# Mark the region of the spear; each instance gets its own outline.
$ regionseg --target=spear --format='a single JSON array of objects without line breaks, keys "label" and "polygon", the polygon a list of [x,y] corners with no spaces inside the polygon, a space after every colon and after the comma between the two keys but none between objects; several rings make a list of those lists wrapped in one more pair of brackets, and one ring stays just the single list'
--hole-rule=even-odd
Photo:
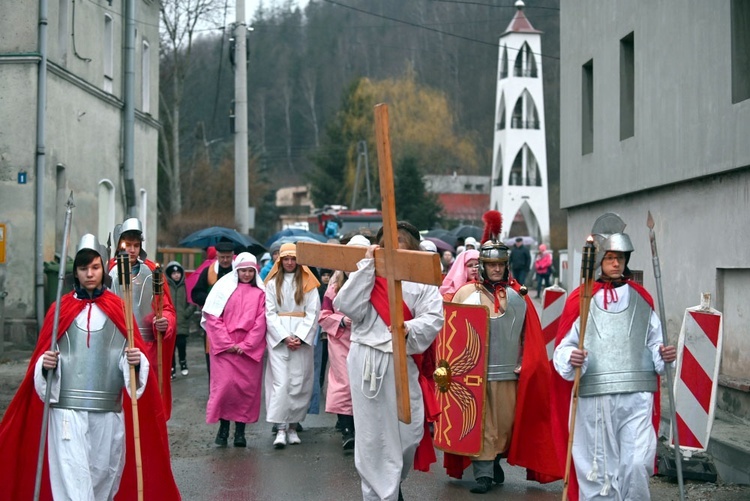
[{"label": "spear", "polygon": [[[580,321],[578,349],[583,351],[585,335],[591,302],[593,296],[594,274],[596,267],[595,258],[596,252],[593,237],[589,235],[583,248],[580,285],[581,289],[579,303],[579,315]],[[569,484],[573,442],[576,418],[581,372],[581,366],[575,368],[575,373],[569,422],[569,434],[566,458],[562,500],[566,501]]]},{"label": "spear", "polygon": [[[152,273],[152,277],[153,295],[156,300],[156,307],[155,318],[161,318],[163,311],[163,295],[164,275],[161,266],[157,264]],[[160,394],[163,394],[163,363],[162,359],[163,349],[163,332],[158,330],[157,331],[157,368],[158,382]]]},{"label": "spear", "polygon": [[[123,296],[128,348],[130,349],[134,348],[133,302],[131,287],[131,268],[128,254],[125,252],[119,252],[116,256],[119,282],[122,287],[124,292]],[[130,383],[130,392],[132,409],[134,442],[136,467],[136,481],[137,485],[138,501],[143,501],[143,478],[139,418],[138,409],[136,372],[134,365],[129,365]]]},{"label": "spear", "polygon": [[[654,228],[654,221],[650,211],[648,211],[647,222],[651,247],[653,265],[657,291],[657,295],[659,306],[659,315],[662,321],[662,344],[667,347],[668,341],[666,320],[662,288],[660,264],[657,249]],[[679,442],[678,430],[673,391],[673,378],[671,368],[669,364],[665,364],[671,419],[672,434],[674,443],[676,469],[680,494],[680,500],[684,501],[684,487],[681,460],[681,452]]]},{"label": "spear", "polygon": [[[73,193],[72,190],[66,204],[66,211],[64,224],[63,239],[60,260],[60,264],[58,276],[58,284],[56,296],[50,351],[55,352],[56,349],[59,326],[60,304],[66,268],[67,254],[72,218],[72,213],[74,206]],[[47,371],[43,415],[40,439],[39,443],[34,492],[33,500],[38,501],[40,494],[42,474],[47,432],[51,392],[52,374],[53,370]]]}]

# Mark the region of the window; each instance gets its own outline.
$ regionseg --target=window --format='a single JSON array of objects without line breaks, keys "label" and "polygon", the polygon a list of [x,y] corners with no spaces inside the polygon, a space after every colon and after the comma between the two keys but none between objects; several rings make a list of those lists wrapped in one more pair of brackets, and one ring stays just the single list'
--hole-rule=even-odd
[{"label": "window", "polygon": [[497,155],[495,163],[495,167],[494,186],[502,186],[503,182],[503,157],[502,146],[498,145]]},{"label": "window", "polygon": [[68,27],[68,14],[69,0],[59,0],[58,33],[58,53],[62,66],[66,64],[68,45],[68,40],[70,37],[70,33]]},{"label": "window", "polygon": [[115,192],[113,183],[107,179],[103,179],[99,182],[98,197],[98,238],[100,242],[106,242],[109,235],[115,225]]},{"label": "window", "polygon": [[632,32],[620,40],[620,141],[634,136],[634,97],[635,93],[634,85],[635,81],[634,68],[634,33]]},{"label": "window", "polygon": [[584,155],[593,152],[593,141],[594,137],[593,128],[593,109],[594,105],[593,94],[594,77],[593,68],[593,59],[582,65],[582,154]]},{"label": "window", "polygon": [[537,68],[534,55],[529,46],[525,41],[516,58],[514,66],[514,76],[537,78]]},{"label": "window", "polygon": [[731,46],[732,96],[732,102],[737,103],[750,98],[750,31],[748,27],[750,23],[750,2],[739,0],[731,0],[730,10]]},{"label": "window", "polygon": [[141,108],[144,113],[150,113],[150,85],[151,81],[150,76],[150,47],[148,41],[144,40],[142,46],[142,70],[141,74],[142,80],[142,101]]},{"label": "window", "polygon": [[103,62],[103,73],[104,77],[103,88],[106,92],[112,93],[113,89],[114,50],[114,37],[113,20],[111,16],[106,14],[104,19]]},{"label": "window", "polygon": [[503,45],[502,55],[501,60],[501,65],[499,79],[507,78],[508,74],[508,63],[507,46]]},{"label": "window", "polygon": [[497,130],[505,130],[505,105],[504,92],[501,96],[500,104],[499,105],[497,115]]}]

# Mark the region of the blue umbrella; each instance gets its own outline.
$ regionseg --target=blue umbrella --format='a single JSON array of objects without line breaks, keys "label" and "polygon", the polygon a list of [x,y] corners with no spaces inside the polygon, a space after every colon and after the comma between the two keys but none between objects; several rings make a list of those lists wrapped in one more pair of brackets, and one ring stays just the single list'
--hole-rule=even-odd
[{"label": "blue umbrella", "polygon": [[327,243],[327,238],[322,235],[313,233],[304,229],[294,228],[286,228],[272,235],[266,242],[266,246],[269,247],[275,242],[283,237],[307,237],[315,241],[323,243]]},{"label": "blue umbrella", "polygon": [[251,236],[242,234],[234,229],[218,226],[214,226],[197,231],[182,239],[178,245],[185,247],[202,248],[204,249],[215,245],[220,241],[229,241],[233,243],[235,247],[235,252],[240,252],[247,251],[254,254],[258,254],[266,251],[266,248]]}]

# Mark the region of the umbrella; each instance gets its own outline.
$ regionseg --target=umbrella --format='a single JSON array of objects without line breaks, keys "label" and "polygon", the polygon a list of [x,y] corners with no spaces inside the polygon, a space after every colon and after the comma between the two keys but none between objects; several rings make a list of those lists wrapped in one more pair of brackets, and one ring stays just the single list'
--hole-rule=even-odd
[{"label": "umbrella", "polygon": [[426,240],[433,242],[436,246],[439,252],[441,253],[445,251],[449,251],[455,254],[455,249],[453,246],[441,239],[433,237],[425,237],[425,241]]},{"label": "umbrella", "polygon": [[314,243],[326,243],[327,242],[322,242],[318,239],[303,235],[295,235],[291,236],[284,236],[275,240],[275,243],[279,243],[282,245],[286,243],[311,242]]},{"label": "umbrella", "polygon": [[266,246],[269,247],[275,242],[283,237],[291,237],[302,236],[307,237],[312,239],[312,241],[323,243],[327,242],[327,237],[319,234],[316,234],[306,230],[297,228],[286,228],[276,233],[269,238],[266,242]]},{"label": "umbrella", "polygon": [[483,228],[477,226],[471,225],[461,225],[451,230],[451,233],[457,237],[462,238],[472,237],[478,240],[481,239],[483,232]]},{"label": "umbrella", "polygon": [[180,247],[207,248],[215,245],[220,241],[230,241],[234,243],[236,253],[246,251],[257,254],[267,251],[267,249],[251,236],[242,234],[234,229],[224,227],[214,226],[197,231],[182,239],[179,243]]},{"label": "umbrella", "polygon": [[[533,237],[529,236],[520,236],[523,240],[523,246],[536,246],[537,242]],[[506,246],[510,247],[514,246],[516,238],[520,238],[518,236],[506,238],[503,242]]]},{"label": "umbrella", "polygon": [[423,237],[437,238],[450,245],[454,247],[457,242],[457,238],[454,234],[447,230],[443,229],[434,229],[425,233]]}]

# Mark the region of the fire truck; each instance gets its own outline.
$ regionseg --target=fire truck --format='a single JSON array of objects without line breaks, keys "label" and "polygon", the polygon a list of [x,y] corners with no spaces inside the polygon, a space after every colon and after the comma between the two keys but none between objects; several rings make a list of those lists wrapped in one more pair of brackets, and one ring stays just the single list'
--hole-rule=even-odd
[{"label": "fire truck", "polygon": [[366,208],[355,210],[349,210],[346,206],[336,205],[329,205],[319,209],[315,210],[308,220],[311,230],[316,227],[318,232],[331,238],[337,238],[362,228],[367,228],[374,234],[382,225],[382,212],[373,208]]}]

